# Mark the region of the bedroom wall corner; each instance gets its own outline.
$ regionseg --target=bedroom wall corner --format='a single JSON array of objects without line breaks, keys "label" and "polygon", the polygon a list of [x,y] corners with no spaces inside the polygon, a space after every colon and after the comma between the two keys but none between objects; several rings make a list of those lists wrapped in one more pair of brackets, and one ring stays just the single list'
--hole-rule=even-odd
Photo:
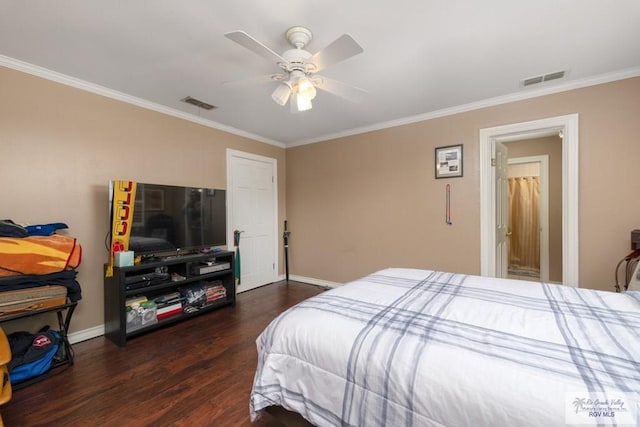
[{"label": "bedroom wall corner", "polygon": [[105,237],[109,230],[107,184],[110,179],[129,179],[142,182],[226,188],[226,147],[277,159],[278,165],[279,224],[284,220],[286,184],[284,148],[271,145],[85,91],[4,67],[0,67],[0,145],[4,152],[0,159],[0,176],[7,185],[2,186],[3,217],[22,223],[38,224],[64,221],[69,227],[67,234],[78,238],[83,248],[83,261],[79,268],[78,279],[82,286],[83,296],[74,314],[70,333],[87,331],[91,334],[103,324],[103,265],[107,260]]},{"label": "bedroom wall corner", "polygon": [[[287,215],[292,227],[291,268],[292,274],[336,282],[345,282],[386,267],[411,267],[480,274],[479,187],[479,129],[577,113],[579,117],[579,266],[580,287],[613,291],[613,273],[617,262],[629,252],[629,232],[639,226],[640,199],[634,197],[640,189],[636,174],[636,159],[640,157],[640,120],[640,78],[636,77],[494,106],[411,124],[287,149]],[[464,174],[462,178],[434,179],[434,147],[464,143]],[[445,184],[451,184],[451,211],[453,226],[445,225]]]}]

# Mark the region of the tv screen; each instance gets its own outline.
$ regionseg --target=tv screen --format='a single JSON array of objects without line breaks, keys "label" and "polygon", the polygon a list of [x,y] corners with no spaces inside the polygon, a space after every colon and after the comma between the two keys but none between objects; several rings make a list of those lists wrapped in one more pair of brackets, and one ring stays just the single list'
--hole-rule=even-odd
[{"label": "tv screen", "polygon": [[[130,234],[129,249],[138,254],[153,254],[193,250],[226,245],[226,191],[220,189],[137,183],[132,225]],[[110,195],[112,195],[113,182],[110,182]]]}]

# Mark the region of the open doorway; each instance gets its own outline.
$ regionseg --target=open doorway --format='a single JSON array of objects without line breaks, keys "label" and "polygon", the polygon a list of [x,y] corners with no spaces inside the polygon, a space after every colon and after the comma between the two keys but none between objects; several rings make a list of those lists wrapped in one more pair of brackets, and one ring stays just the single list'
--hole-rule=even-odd
[{"label": "open doorway", "polygon": [[496,179],[496,170],[501,168],[496,163],[500,156],[496,156],[496,146],[516,141],[561,135],[562,155],[562,180],[561,184],[562,202],[562,235],[561,244],[555,246],[561,248],[562,256],[562,284],[573,286],[578,286],[578,114],[573,114],[528,122],[518,123],[480,130],[481,216],[481,275],[493,277],[507,277],[507,252],[504,248],[503,242],[507,241],[508,227],[500,226],[496,218],[500,210],[497,206],[498,202],[506,204],[505,197],[496,197],[502,192],[496,185],[504,185],[506,193],[506,179]]},{"label": "open doorway", "polygon": [[508,250],[508,277],[518,279],[562,283],[562,139],[557,135],[547,137],[514,141],[505,144],[508,149],[508,217],[509,227]]},{"label": "open doorway", "polygon": [[531,161],[522,163],[522,158],[509,158],[508,169],[508,218],[509,222],[508,257],[508,277],[523,280],[544,280],[542,269],[543,259],[542,252],[544,245],[542,241],[543,223],[542,195],[541,187],[544,180],[540,172],[540,162]]}]

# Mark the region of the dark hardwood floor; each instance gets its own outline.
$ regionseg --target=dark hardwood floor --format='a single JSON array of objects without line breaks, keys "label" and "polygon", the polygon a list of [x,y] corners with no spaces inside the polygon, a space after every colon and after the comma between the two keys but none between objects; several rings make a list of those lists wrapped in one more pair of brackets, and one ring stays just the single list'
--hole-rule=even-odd
[{"label": "dark hardwood floor", "polygon": [[102,337],[75,344],[75,364],[54,376],[15,392],[11,401],[0,408],[0,412],[6,426],[98,426],[178,425],[191,426],[243,426],[262,427],[274,425],[274,421],[267,415],[253,425],[249,419],[249,396],[257,362],[255,341],[260,332],[281,312],[298,302],[323,292],[325,288],[294,282],[280,282],[239,294],[236,306],[223,308],[131,339],[123,349]]}]

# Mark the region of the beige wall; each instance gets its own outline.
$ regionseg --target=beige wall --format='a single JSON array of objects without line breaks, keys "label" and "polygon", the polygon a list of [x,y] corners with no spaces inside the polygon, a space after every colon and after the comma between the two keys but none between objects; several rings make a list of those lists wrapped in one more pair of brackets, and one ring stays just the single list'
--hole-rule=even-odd
[{"label": "beige wall", "polygon": [[[68,234],[78,238],[83,247],[83,262],[78,272],[84,296],[73,319],[71,333],[103,324],[102,264],[108,259],[104,243],[108,230],[107,183],[111,178],[181,185],[226,187],[226,147],[278,159],[279,228],[286,216],[291,230],[291,274],[338,282],[347,281],[380,268],[395,266],[431,268],[476,274],[480,271],[478,130],[482,128],[573,113],[580,113],[580,286],[610,290],[616,262],[629,251],[629,230],[639,228],[637,195],[639,185],[635,179],[636,159],[640,157],[640,78],[626,80],[445,117],[404,126],[286,150],[0,67],[0,139],[1,217],[24,223],[66,222],[69,226]],[[464,178],[434,180],[434,146],[464,143]],[[451,184],[453,226],[445,225],[445,184]]]},{"label": "beige wall", "polygon": [[549,195],[548,217],[549,239],[549,280],[555,282],[562,282],[562,141],[557,135],[548,137],[516,141],[504,144],[508,147],[508,157],[512,158],[542,155],[548,155],[549,163]]},{"label": "beige wall", "polygon": [[[83,289],[83,298],[74,315],[71,332],[103,325],[103,289],[102,268],[108,257],[104,241],[109,229],[107,184],[110,179],[128,179],[144,182],[226,188],[226,147],[278,159],[278,203],[281,216],[285,211],[285,158],[284,149],[258,142],[25,74],[0,66],[0,138],[1,218],[8,218],[20,223],[38,224],[63,221],[69,225],[68,235],[77,237],[83,248],[83,258],[78,277]],[[282,224],[284,216],[277,223]]]},{"label": "beige wall", "polygon": [[[640,156],[640,77],[531,99],[320,143],[287,149],[287,215],[292,233],[290,242],[292,274],[337,282],[348,281],[378,269],[393,266],[427,268],[480,274],[479,129],[575,113],[579,114],[579,189],[580,287],[613,290],[613,271],[618,260],[629,252],[629,234],[632,229],[640,227],[637,172],[637,160]],[[464,178],[439,180],[434,179],[434,147],[439,146],[464,143]],[[445,223],[445,184],[451,184],[451,211],[453,226]]]}]

